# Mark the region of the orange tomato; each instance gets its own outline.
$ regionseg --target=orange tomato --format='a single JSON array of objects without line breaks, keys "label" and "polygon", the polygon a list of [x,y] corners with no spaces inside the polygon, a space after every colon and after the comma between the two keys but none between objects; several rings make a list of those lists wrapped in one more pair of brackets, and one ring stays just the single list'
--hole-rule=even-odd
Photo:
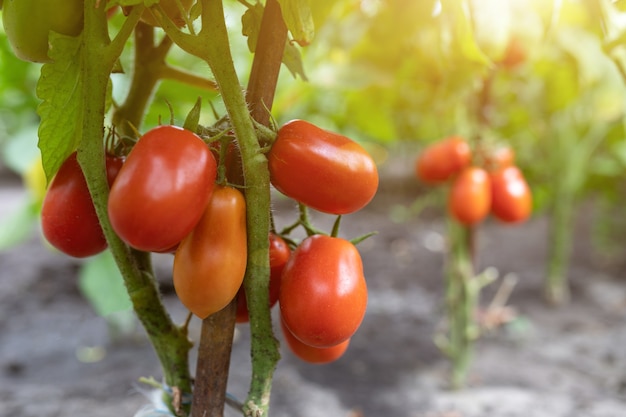
[{"label": "orange tomato", "polygon": [[241,192],[231,187],[216,186],[203,215],[199,222],[190,234],[182,240],[174,256],[173,277],[174,288],[181,302],[193,313],[203,319],[225,307],[234,298],[242,284],[247,264],[247,242],[245,200]]},{"label": "orange tomato", "polygon": [[450,191],[449,202],[450,211],[453,217],[461,223],[467,225],[473,225],[483,220],[489,212],[491,207],[491,188],[489,176],[485,170],[478,167],[472,166],[464,169],[455,180]]}]

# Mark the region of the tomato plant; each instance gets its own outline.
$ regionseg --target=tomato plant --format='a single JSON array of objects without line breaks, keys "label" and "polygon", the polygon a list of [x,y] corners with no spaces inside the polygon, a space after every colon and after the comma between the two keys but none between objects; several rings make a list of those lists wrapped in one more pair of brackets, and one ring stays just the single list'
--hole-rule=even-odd
[{"label": "tomato plant", "polygon": [[492,201],[491,212],[497,218],[505,222],[510,223],[522,222],[530,216],[532,209],[532,196],[531,191],[521,171],[515,166],[510,166],[500,169],[490,174],[490,179],[492,190]]},{"label": "tomato plant", "polygon": [[330,363],[340,358],[347,350],[350,342],[350,338],[336,345],[328,347],[316,347],[305,344],[296,338],[286,326],[281,318],[280,322],[282,333],[289,349],[297,357],[306,362],[316,364],[325,364]]},{"label": "tomato plant", "polygon": [[[271,232],[269,237],[270,243],[269,253],[270,271],[269,294],[270,309],[278,301],[282,272],[291,254],[291,250],[285,240]],[[247,306],[247,301],[243,285],[239,290],[237,296],[237,306],[236,321],[240,323],[249,322],[249,312]]]},{"label": "tomato plant", "polygon": [[[42,230],[47,241],[60,251],[68,255],[81,258],[94,255],[104,250],[107,246],[84,176],[76,157],[76,153],[72,153],[63,164],[52,181],[44,197],[41,214]],[[119,171],[123,160],[108,155],[106,161],[108,184],[112,184]]]},{"label": "tomato plant", "polygon": [[466,140],[459,136],[453,136],[437,142],[427,147],[416,160],[415,171],[417,177],[422,181],[428,183],[440,183],[446,181],[459,172],[471,162],[472,153],[469,145]]},{"label": "tomato plant", "polygon": [[141,137],[131,151],[111,190],[108,203],[108,211],[112,226],[121,239],[134,248],[145,251],[161,252],[169,250],[181,241],[194,227],[202,215],[212,191],[216,175],[216,164],[215,159],[206,144],[195,134],[187,130],[173,126],[160,126],[150,130]]},{"label": "tomato plant", "polygon": [[236,188],[217,186],[213,192],[200,221],[190,234],[181,242],[174,256],[173,279],[175,290],[182,303],[198,317],[205,318],[225,307],[235,296],[243,281],[247,263],[246,220],[245,200],[242,194]]},{"label": "tomato plant", "polygon": [[281,315],[287,327],[297,339],[308,345],[316,347],[327,347],[334,346],[347,340],[354,334],[363,319],[367,303],[367,287],[363,272],[362,262],[358,251],[354,245],[345,239],[323,235],[314,235],[305,239],[294,251],[283,272],[279,299]]},{"label": "tomato plant", "polygon": [[359,210],[372,200],[378,188],[378,174],[375,162],[363,147],[349,138],[320,128],[306,121],[300,120],[292,120],[281,127],[268,155],[270,173],[272,184],[284,194],[318,211],[335,214],[347,214]]},{"label": "tomato plant", "polygon": [[471,225],[475,224],[483,220],[488,214],[491,207],[491,187],[489,177],[486,171],[478,167],[472,166],[464,169],[453,182],[450,192],[449,201],[449,208],[452,215],[462,224]]},{"label": "tomato plant", "polygon": [[2,15],[3,25],[8,39],[17,57],[23,60],[35,62],[46,62],[50,61],[48,54],[50,30],[64,35],[76,36],[81,33],[83,25],[83,0],[6,0],[3,4]]}]

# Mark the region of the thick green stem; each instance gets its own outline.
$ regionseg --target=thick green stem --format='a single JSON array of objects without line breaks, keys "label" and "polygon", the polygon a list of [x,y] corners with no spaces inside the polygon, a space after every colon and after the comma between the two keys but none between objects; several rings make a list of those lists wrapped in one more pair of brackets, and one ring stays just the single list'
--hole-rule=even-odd
[{"label": "thick green stem", "polygon": [[250,390],[244,408],[245,414],[251,416],[266,416],[269,409],[269,402],[273,373],[279,359],[278,344],[273,333],[269,304],[269,247],[270,215],[270,187],[267,160],[260,147],[242,88],[234,68],[221,0],[202,0],[202,28],[199,34],[195,36],[181,32],[167,19],[163,19],[161,23],[167,34],[184,50],[203,59],[209,64],[221,94],[241,151],[245,183],[245,192],[247,212],[248,250],[248,263],[244,282],[250,315],[252,370]]},{"label": "thick green stem", "polygon": [[551,213],[550,235],[547,274],[545,282],[545,294],[546,298],[551,304],[558,305],[563,304],[568,302],[570,297],[569,284],[567,277],[568,267],[571,250],[571,245],[573,233],[572,229],[574,205],[575,203],[573,195],[565,190],[556,193]]},{"label": "thick green stem", "polygon": [[106,91],[116,54],[108,40],[107,25],[103,4],[99,10],[93,5],[97,0],[85,1],[85,28],[83,36],[82,74],[84,86],[83,101],[84,112],[83,125],[83,139],[78,149],[78,160],[84,172],[105,236],[123,277],[136,313],[143,324],[162,364],[166,383],[172,387],[187,392],[191,392],[191,383],[188,367],[188,352],[191,346],[186,336],[186,332],[174,325],[162,304],[156,281],[152,273],[149,254],[133,251],[120,240],[112,229],[107,212],[108,186],[106,179],[103,141]]},{"label": "thick green stem", "polygon": [[266,158],[261,152],[247,104],[232,61],[221,0],[208,0],[203,3],[203,22],[201,35],[208,36],[207,59],[221,92],[227,112],[233,125],[241,151],[245,182],[245,191],[247,210],[248,244],[248,264],[244,283],[249,307],[252,344],[252,376],[249,394],[245,406],[246,415],[264,417],[268,412],[272,378],[279,356],[277,342],[274,337],[269,306],[269,247],[270,215],[270,193],[269,172]]},{"label": "thick green stem", "polygon": [[452,387],[461,388],[465,383],[473,352],[473,345],[477,335],[477,329],[474,319],[480,290],[476,279],[472,257],[473,237],[473,231],[471,227],[463,226],[450,219],[449,224],[449,233],[451,245],[447,261],[446,278],[446,304],[449,327],[449,334],[446,352],[452,361]]}]

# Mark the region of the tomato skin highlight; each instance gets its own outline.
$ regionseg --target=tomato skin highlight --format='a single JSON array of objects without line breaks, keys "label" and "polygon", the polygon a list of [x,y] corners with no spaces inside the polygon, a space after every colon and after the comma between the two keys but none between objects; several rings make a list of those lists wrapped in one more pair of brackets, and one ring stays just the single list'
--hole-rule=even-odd
[{"label": "tomato skin highlight", "polygon": [[449,208],[453,217],[461,223],[467,225],[473,225],[483,220],[488,214],[491,208],[491,200],[492,202],[490,178],[484,169],[472,166],[464,169],[453,182],[450,192],[449,199]]},{"label": "tomato skin highlight", "polygon": [[145,133],[138,141],[129,154],[124,165],[112,187],[108,204],[108,211],[112,226],[121,239],[134,248],[145,251],[164,252],[176,246],[194,227],[202,215],[212,191],[216,177],[216,161],[209,149],[199,137],[191,132],[175,126],[159,126]]},{"label": "tomato skin highlight", "polygon": [[44,63],[52,61],[48,55],[48,39],[50,31],[70,36],[77,36],[81,33],[83,26],[83,16],[84,0],[5,0],[3,4],[2,17],[3,24],[7,37],[16,56],[25,61]]},{"label": "tomato skin highlight", "polygon": [[494,216],[505,223],[517,223],[525,221],[530,215],[532,211],[532,193],[523,175],[517,166],[510,166],[498,170],[490,174],[491,185],[492,189],[492,202],[491,211]]},{"label": "tomato skin highlight", "polygon": [[243,281],[247,262],[247,241],[245,200],[240,191],[230,187],[216,186],[200,221],[190,234],[182,240],[174,256],[173,277],[174,288],[181,302],[194,314],[203,319],[225,307],[236,295]]},{"label": "tomato skin highlight", "polygon": [[445,182],[461,171],[465,167],[469,165],[471,161],[472,155],[471,149],[466,140],[459,136],[452,136],[432,144],[425,149],[416,160],[415,171],[417,178],[424,182],[433,184]]},{"label": "tomato skin highlight", "polygon": [[[83,173],[77,160],[76,152],[74,151],[62,165],[52,181],[44,198],[41,215],[42,229],[44,236],[49,243],[57,249],[70,256],[80,258],[91,256],[101,252],[108,246],[98,219]],[[108,184],[112,184],[123,162],[120,158],[107,156],[106,163]]]},{"label": "tomato skin highlight", "polygon": [[296,338],[307,345],[321,348],[334,346],[347,340],[355,333],[363,319],[367,304],[367,287],[363,272],[362,262],[358,251],[354,245],[345,239],[320,235],[315,235],[305,239],[294,251],[283,272],[279,300],[281,315],[287,327]]},{"label": "tomato skin highlight", "polygon": [[281,318],[281,329],[285,340],[291,352],[300,359],[306,362],[314,364],[327,364],[338,360],[347,350],[350,342],[350,338],[334,346],[323,348],[310,346],[297,339],[286,326]]},{"label": "tomato skin highlight", "polygon": [[[274,306],[278,300],[279,296],[282,272],[291,254],[291,250],[287,243],[279,236],[271,232],[269,237],[270,241],[269,255],[270,269],[269,296],[270,308]],[[249,321],[249,314],[244,286],[242,285],[239,290],[237,296],[237,302],[236,323],[244,323]]]},{"label": "tomato skin highlight", "polygon": [[303,120],[292,120],[281,127],[269,153],[268,158],[271,181],[275,188],[284,194],[316,210],[332,214],[348,214],[361,209],[371,201],[377,190],[379,181],[377,167],[372,158],[362,146],[346,137],[320,128]]}]

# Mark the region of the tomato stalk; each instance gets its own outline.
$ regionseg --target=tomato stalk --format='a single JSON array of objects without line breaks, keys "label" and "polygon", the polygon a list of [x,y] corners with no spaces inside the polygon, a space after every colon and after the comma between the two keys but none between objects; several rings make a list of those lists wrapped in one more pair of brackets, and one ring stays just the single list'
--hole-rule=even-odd
[{"label": "tomato stalk", "polygon": [[165,37],[159,45],[154,46],[154,28],[140,21],[135,28],[135,52],[133,73],[129,91],[123,104],[117,108],[113,115],[113,123],[122,135],[135,136],[134,129],[140,129],[146,108],[161,77],[161,68],[165,66],[165,58],[172,45],[171,39]]},{"label": "tomato stalk", "polygon": [[82,72],[84,89],[82,103],[84,110],[82,124],[83,139],[78,147],[78,160],[84,173],[105,236],[123,277],[135,311],[145,328],[162,365],[166,383],[176,392],[191,392],[191,382],[188,369],[188,352],[191,346],[187,338],[186,330],[175,326],[162,304],[156,281],[153,274],[149,254],[133,251],[120,240],[112,229],[107,212],[108,187],[104,167],[103,128],[107,87],[109,80],[109,76],[125,42],[121,37],[124,33],[129,36],[142,11],[140,6],[130,14],[124,27],[113,42],[109,42],[104,3],[97,9],[95,0],[85,2],[84,14],[85,20],[83,35],[82,62]]},{"label": "tomato stalk", "polygon": [[461,225],[450,218],[449,223],[450,250],[448,256],[445,278],[446,293],[445,297],[449,330],[447,342],[439,345],[452,361],[452,386],[458,388],[464,385],[473,353],[473,343],[478,335],[473,319],[478,300],[478,293],[475,288],[475,274],[471,251],[473,236],[473,231],[471,227]]},{"label": "tomato stalk", "polygon": [[[211,69],[218,85],[241,151],[245,182],[248,234],[248,265],[244,282],[250,315],[252,370],[250,390],[244,406],[245,414],[251,416],[265,416],[268,412],[272,378],[274,370],[279,359],[278,345],[273,333],[269,304],[269,242],[268,237],[270,229],[270,192],[269,173],[266,157],[262,152],[257,138],[253,121],[233,64],[221,0],[202,0],[202,27],[197,36],[183,33],[166,17],[160,21],[166,33],[184,50],[205,60]],[[203,415],[199,409],[197,415]]]},{"label": "tomato stalk", "polygon": [[552,185],[554,198],[550,211],[551,221],[550,225],[548,261],[544,289],[545,296],[548,302],[557,305],[567,303],[570,297],[569,284],[567,276],[569,260],[572,248],[574,215],[578,192],[583,185],[584,175],[588,167],[588,163],[593,152],[605,137],[606,127],[599,124],[593,127],[582,137],[578,137],[575,128],[575,124],[569,117],[557,118],[553,118],[555,143],[554,152],[551,156],[551,164],[554,172],[561,174],[554,177],[554,181]]}]

